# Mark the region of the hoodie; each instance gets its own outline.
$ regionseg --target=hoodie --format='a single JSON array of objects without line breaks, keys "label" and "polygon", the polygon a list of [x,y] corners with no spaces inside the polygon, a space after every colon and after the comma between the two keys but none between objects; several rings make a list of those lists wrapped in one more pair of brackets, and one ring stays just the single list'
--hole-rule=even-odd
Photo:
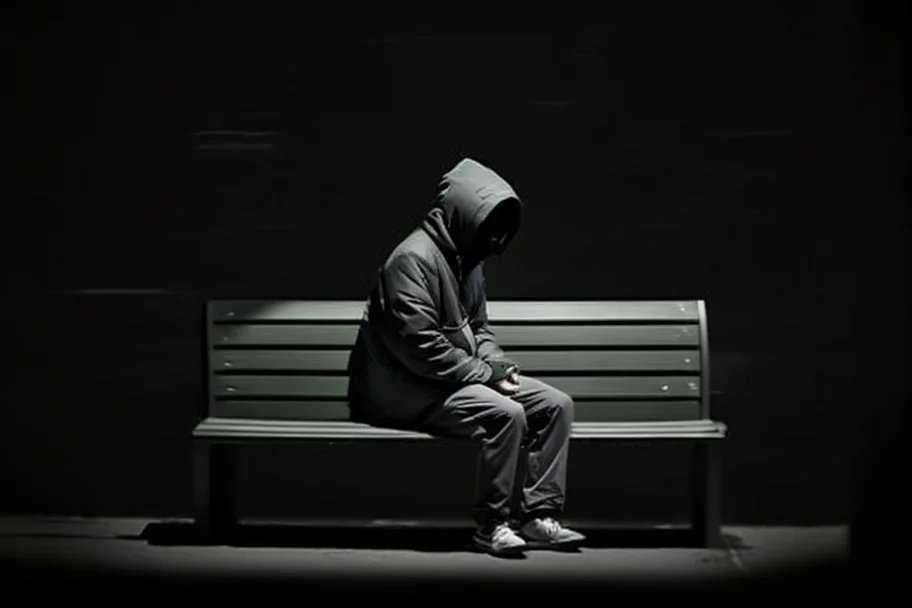
[{"label": "hoodie", "polygon": [[376,272],[348,364],[348,398],[351,420],[381,426],[416,428],[446,397],[464,385],[489,382],[492,374],[491,360],[508,360],[489,327],[483,270],[485,258],[492,253],[477,245],[479,229],[495,208],[504,204],[506,232],[498,252],[502,252],[519,231],[521,200],[510,184],[489,168],[471,159],[463,159],[442,177],[432,206],[420,223],[392,251]]}]

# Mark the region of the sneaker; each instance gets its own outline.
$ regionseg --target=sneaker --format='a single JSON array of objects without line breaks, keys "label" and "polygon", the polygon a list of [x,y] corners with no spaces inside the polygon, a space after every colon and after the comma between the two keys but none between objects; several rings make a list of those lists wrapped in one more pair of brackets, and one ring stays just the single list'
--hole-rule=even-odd
[{"label": "sneaker", "polygon": [[576,545],[585,540],[585,535],[562,526],[558,521],[550,517],[533,519],[522,526],[520,530],[522,537],[526,539],[530,546],[549,546],[564,547]]},{"label": "sneaker", "polygon": [[494,555],[511,554],[516,554],[521,552],[527,548],[527,543],[514,532],[507,523],[501,523],[494,528],[491,532],[487,533],[480,529],[476,530],[473,539],[474,546],[484,551]]}]

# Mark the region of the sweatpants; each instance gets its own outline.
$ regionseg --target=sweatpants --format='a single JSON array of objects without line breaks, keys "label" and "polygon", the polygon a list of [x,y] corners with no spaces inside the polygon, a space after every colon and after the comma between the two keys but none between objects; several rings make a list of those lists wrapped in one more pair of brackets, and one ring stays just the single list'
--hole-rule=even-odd
[{"label": "sweatpants", "polygon": [[477,460],[475,501],[472,512],[476,524],[484,528],[510,521],[522,523],[536,517],[560,517],[565,505],[567,460],[574,406],[572,398],[558,389],[532,377],[520,376],[520,391],[506,396],[495,389],[478,384],[463,387],[452,394],[422,422],[422,430],[430,434],[448,437],[465,437],[481,441]]}]

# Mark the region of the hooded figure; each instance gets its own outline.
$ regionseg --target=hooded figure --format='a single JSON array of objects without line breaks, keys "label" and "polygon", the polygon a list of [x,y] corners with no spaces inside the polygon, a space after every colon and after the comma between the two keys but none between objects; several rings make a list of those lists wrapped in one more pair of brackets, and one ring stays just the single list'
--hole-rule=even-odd
[{"label": "hooded figure", "polygon": [[349,402],[352,420],[401,428],[418,428],[428,411],[460,386],[473,383],[487,384],[505,378],[510,367],[519,368],[504,355],[488,325],[483,267],[485,259],[504,252],[519,230],[522,204],[515,190],[494,171],[473,160],[463,159],[441,179],[433,205],[419,226],[394,249],[377,272],[349,364]]},{"label": "hooded figure", "polygon": [[[348,395],[351,420],[381,427],[419,430],[433,435],[480,438],[474,516],[478,526],[473,541],[476,547],[495,554],[525,550],[530,539],[544,546],[576,544],[585,537],[560,525],[558,519],[564,504],[568,447],[573,418],[573,401],[567,394],[535,378],[520,375],[519,365],[504,354],[489,326],[483,270],[485,259],[504,252],[519,230],[522,204],[515,190],[494,171],[473,160],[464,159],[442,177],[434,203],[419,226],[406,236],[378,269],[350,357]],[[519,461],[526,449],[526,471],[521,488],[516,485]],[[516,521],[523,538],[513,531]]]}]

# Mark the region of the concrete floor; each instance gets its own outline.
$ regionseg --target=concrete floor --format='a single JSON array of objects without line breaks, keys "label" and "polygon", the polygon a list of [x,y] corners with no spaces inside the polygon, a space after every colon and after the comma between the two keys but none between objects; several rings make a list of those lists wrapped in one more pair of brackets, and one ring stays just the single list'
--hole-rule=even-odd
[{"label": "concrete floor", "polygon": [[708,587],[733,592],[735,598],[775,589],[770,582],[802,582],[815,594],[845,590],[848,527],[766,528],[733,526],[725,528],[726,548],[710,550],[687,545],[687,538],[674,529],[629,531],[579,524],[590,540],[577,552],[531,551],[522,559],[501,559],[470,551],[465,546],[472,529],[460,523],[410,524],[401,522],[342,525],[337,522],[248,522],[228,544],[207,546],[194,543],[188,522],[179,520],[58,518],[46,517],[9,517],[0,519],[0,565],[6,577],[4,592],[16,586],[30,594],[73,592],[129,590],[137,600],[149,599],[159,592],[220,591],[229,596],[244,591],[330,592],[335,597],[371,596],[381,590],[422,600],[470,594],[478,601],[502,592],[516,598],[526,592],[540,599],[552,591],[564,595],[599,588],[642,595],[695,592],[703,595]]}]

